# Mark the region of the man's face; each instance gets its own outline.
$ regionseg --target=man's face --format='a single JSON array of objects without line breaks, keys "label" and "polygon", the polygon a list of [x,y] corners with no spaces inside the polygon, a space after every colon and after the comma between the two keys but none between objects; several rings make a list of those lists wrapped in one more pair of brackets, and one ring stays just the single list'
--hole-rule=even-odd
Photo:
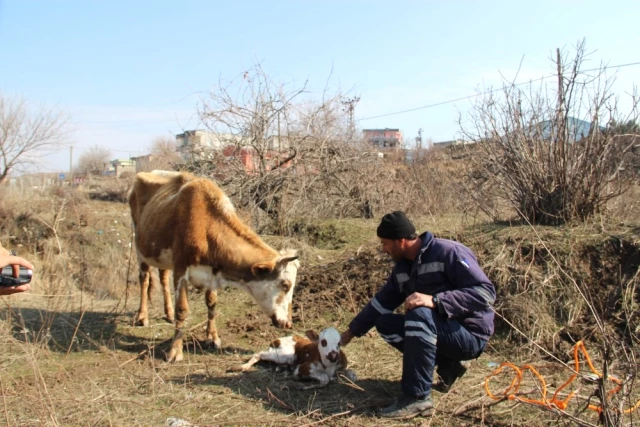
[{"label": "man's face", "polygon": [[405,239],[394,240],[390,239],[382,238],[381,239],[382,250],[390,256],[395,262],[399,262],[404,259],[405,252],[403,242],[404,244]]}]

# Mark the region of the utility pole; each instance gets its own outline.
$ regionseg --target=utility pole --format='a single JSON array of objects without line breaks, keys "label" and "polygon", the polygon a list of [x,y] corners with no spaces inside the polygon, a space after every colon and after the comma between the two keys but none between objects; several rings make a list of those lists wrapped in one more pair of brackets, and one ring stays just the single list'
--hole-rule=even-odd
[{"label": "utility pole", "polygon": [[352,140],[355,132],[354,113],[356,104],[360,101],[360,96],[348,98],[344,98],[340,101],[344,106],[342,111],[346,111],[349,115],[349,130],[348,128],[349,136],[349,140]]}]

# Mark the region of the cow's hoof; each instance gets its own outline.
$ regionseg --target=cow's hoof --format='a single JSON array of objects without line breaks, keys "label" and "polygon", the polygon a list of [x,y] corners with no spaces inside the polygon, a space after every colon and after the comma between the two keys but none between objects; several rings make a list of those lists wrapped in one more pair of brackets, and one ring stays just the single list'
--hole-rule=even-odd
[{"label": "cow's hoof", "polygon": [[218,338],[214,340],[209,339],[205,340],[205,347],[206,349],[220,352],[222,349],[221,340],[222,339]]},{"label": "cow's hoof", "polygon": [[166,360],[167,358],[167,362],[172,363],[180,362],[182,361],[184,356],[182,352],[172,348],[168,354]]},{"label": "cow's hoof", "polygon": [[148,318],[140,318],[140,317],[136,319],[134,323],[134,326],[138,326],[147,327],[149,326],[149,322]]},{"label": "cow's hoof", "polygon": [[175,322],[174,318],[166,317],[166,316],[164,317],[165,321],[166,321],[171,324],[174,324]]}]

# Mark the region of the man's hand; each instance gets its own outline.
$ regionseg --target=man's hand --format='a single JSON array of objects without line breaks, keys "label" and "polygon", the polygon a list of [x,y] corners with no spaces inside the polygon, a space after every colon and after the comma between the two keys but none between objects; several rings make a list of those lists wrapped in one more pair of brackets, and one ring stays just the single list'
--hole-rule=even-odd
[{"label": "man's hand", "polygon": [[7,287],[5,286],[0,287],[0,296],[12,295],[12,294],[24,292],[29,290],[30,288],[30,284],[23,284],[23,285]]},{"label": "man's hand", "polygon": [[420,307],[435,308],[435,304],[433,303],[433,299],[432,295],[424,294],[416,292],[410,295],[405,299],[404,306],[407,311]]},{"label": "man's hand", "polygon": [[340,345],[342,346],[346,346],[352,340],[354,336],[350,330],[351,329],[346,329],[341,335]]},{"label": "man's hand", "polygon": [[[13,277],[19,277],[19,265],[33,270],[34,266],[28,261],[20,257],[12,256],[11,252],[0,246],[0,269],[10,265],[12,268]],[[23,285],[7,287],[0,287],[0,295],[9,295],[26,291],[30,289],[30,284],[23,284]]]}]

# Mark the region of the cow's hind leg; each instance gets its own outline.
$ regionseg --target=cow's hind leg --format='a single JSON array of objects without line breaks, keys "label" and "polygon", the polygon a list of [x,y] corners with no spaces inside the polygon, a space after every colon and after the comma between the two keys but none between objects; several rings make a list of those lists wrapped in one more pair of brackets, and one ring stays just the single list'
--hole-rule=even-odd
[{"label": "cow's hind leg", "polygon": [[145,326],[149,325],[148,315],[149,295],[151,288],[151,279],[150,268],[147,263],[141,262],[139,266],[140,303],[140,307],[134,322],[134,325]]},{"label": "cow's hind leg", "polygon": [[215,290],[211,290],[207,289],[205,293],[205,297],[206,303],[208,310],[208,319],[206,331],[206,345],[215,349],[221,349],[221,340],[218,335],[215,320],[215,312],[217,301],[217,293]]},{"label": "cow's hind leg", "polygon": [[164,301],[165,319],[170,323],[174,323],[174,310],[172,300],[171,290],[170,285],[170,270],[165,270],[159,269],[159,273],[160,281],[162,286],[164,297]]},{"label": "cow's hind leg", "polygon": [[174,282],[176,289],[175,316],[175,331],[170,350],[167,356],[167,361],[172,362],[179,362],[183,360],[184,325],[189,313],[188,290],[188,283],[185,277],[185,269],[176,268],[174,271]]}]

